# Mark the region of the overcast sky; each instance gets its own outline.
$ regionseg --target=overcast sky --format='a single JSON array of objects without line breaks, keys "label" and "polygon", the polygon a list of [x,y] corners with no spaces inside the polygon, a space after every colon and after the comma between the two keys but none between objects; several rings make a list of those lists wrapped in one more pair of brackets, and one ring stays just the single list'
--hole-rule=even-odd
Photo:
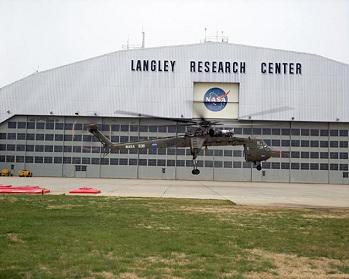
[{"label": "overcast sky", "polygon": [[38,70],[42,71],[122,49],[122,45],[127,43],[141,45],[143,28],[146,34],[145,43],[146,47],[199,43],[205,36],[205,27],[209,36],[222,35],[229,37],[229,42],[248,45],[297,51],[317,54],[349,64],[349,0],[166,0],[0,0],[0,88],[27,76]]}]

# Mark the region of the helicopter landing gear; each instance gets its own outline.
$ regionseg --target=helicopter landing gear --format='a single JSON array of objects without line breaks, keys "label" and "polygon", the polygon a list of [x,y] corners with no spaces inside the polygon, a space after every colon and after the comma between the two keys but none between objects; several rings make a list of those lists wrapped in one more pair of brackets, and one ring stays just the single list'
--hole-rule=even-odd
[{"label": "helicopter landing gear", "polygon": [[260,171],[262,170],[261,162],[257,161],[253,163],[255,164],[253,165],[255,165],[257,170]]},{"label": "helicopter landing gear", "polygon": [[200,170],[198,169],[197,168],[197,160],[195,157],[193,160],[193,166],[194,170],[193,168],[192,173],[194,175],[199,175],[200,174]]},{"label": "helicopter landing gear", "polygon": [[193,169],[192,172],[193,175],[199,175],[200,174],[200,170],[198,169]]}]

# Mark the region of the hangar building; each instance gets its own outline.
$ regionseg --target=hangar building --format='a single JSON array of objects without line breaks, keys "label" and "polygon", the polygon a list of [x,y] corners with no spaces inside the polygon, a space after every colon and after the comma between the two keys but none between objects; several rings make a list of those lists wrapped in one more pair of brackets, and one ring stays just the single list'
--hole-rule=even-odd
[{"label": "hangar building", "polygon": [[[226,43],[205,42],[199,44],[123,50],[34,74],[0,89],[0,167],[11,169],[16,175],[20,169],[29,169],[37,176],[124,178],[182,179],[237,181],[294,182],[338,183],[349,184],[348,172],[349,88],[349,65],[311,54]],[[106,157],[99,141],[86,131],[86,124],[96,124],[114,142],[136,141],[141,139],[182,135],[190,128],[163,118],[189,119],[202,117],[219,121],[224,129],[233,128],[236,136],[261,138],[276,150],[272,158],[262,164],[264,170],[258,171],[244,160],[243,147],[214,147],[201,151],[198,157],[198,165],[201,171],[200,175],[192,176],[192,159],[189,149],[180,148],[114,151]],[[225,91],[223,103],[209,107],[205,106],[204,99],[217,97],[215,90]]]}]

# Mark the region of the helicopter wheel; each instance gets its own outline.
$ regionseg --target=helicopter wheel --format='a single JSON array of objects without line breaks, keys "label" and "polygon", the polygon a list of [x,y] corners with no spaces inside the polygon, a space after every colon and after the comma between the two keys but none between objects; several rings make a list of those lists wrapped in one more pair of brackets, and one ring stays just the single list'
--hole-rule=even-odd
[{"label": "helicopter wheel", "polygon": [[262,167],[259,163],[256,167],[258,171],[261,171]]},{"label": "helicopter wheel", "polygon": [[198,169],[193,169],[192,172],[193,175],[197,175],[200,174],[200,170]]}]

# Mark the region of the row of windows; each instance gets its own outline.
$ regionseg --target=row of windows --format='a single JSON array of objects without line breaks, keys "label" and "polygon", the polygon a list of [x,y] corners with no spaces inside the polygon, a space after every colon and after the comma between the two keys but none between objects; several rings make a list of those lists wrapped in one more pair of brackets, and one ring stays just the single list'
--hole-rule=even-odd
[{"label": "row of windows", "polygon": [[[105,149],[98,146],[73,146],[51,145],[38,145],[4,144],[0,144],[0,151],[15,151],[38,152],[59,152],[88,153],[104,153]],[[157,149],[146,149],[114,150],[111,151],[112,154],[139,154],[162,155],[191,155],[190,148],[179,148]],[[226,150],[218,149],[214,150],[210,149],[205,151],[203,150],[200,151],[199,155],[214,156],[239,157],[243,157],[243,150]]]},{"label": "row of windows", "polygon": [[[57,141],[96,142],[100,142],[97,138],[89,134],[87,135],[76,135],[54,134],[35,134],[27,133],[29,134],[21,133],[0,133],[0,139],[17,140]],[[329,148],[348,148],[348,141],[334,141],[302,140],[288,140],[268,139],[264,139],[265,143],[270,146],[279,147],[277,146],[288,147],[300,147]],[[148,137],[128,136],[111,136],[111,141],[115,143],[122,142],[130,142],[149,139]]]},{"label": "row of windows", "polygon": [[[293,129],[281,128],[283,129],[275,128],[234,128],[235,134],[254,135],[279,135],[310,136],[337,136],[348,137],[348,130],[324,129]],[[147,132],[172,133],[185,133],[186,129],[186,126],[174,125],[170,126],[142,125],[136,125],[102,124],[100,129],[103,131]],[[42,129],[51,130],[74,130],[79,131],[86,130],[86,124],[78,123],[68,123],[46,122],[8,122],[8,129],[33,129],[44,130]],[[225,127],[225,129],[231,129],[231,127]],[[192,130],[194,128],[187,128]]]},{"label": "row of windows", "polygon": [[[76,153],[104,153],[104,149],[96,146],[73,146],[51,145],[28,145],[0,144],[0,151],[15,151],[38,152],[62,152],[67,153],[71,152]],[[279,153],[274,153],[272,157],[275,158],[301,158],[308,159],[306,158],[317,159],[348,159],[348,152],[325,152],[293,151],[289,153],[285,152]],[[150,149],[112,150],[111,154],[138,154],[161,155],[191,155],[190,149],[178,148],[176,149],[171,148],[167,149]],[[201,150],[199,155],[212,156],[237,157],[243,157],[243,150],[226,150],[218,149],[214,150],[210,149],[205,151]]]},{"label": "row of windows", "polygon": [[[143,159],[113,158],[92,158],[70,157],[59,157],[37,156],[6,156],[2,155],[0,158],[0,162],[19,163],[28,163],[63,164],[108,165],[116,165],[163,166],[192,167],[192,160],[187,160]],[[264,169],[281,169],[304,170],[323,170],[348,171],[348,164],[338,164],[316,163],[309,163],[267,162],[263,162],[262,165]],[[208,161],[198,160],[198,167],[221,168],[251,168],[251,163],[247,162],[233,161]]]}]

